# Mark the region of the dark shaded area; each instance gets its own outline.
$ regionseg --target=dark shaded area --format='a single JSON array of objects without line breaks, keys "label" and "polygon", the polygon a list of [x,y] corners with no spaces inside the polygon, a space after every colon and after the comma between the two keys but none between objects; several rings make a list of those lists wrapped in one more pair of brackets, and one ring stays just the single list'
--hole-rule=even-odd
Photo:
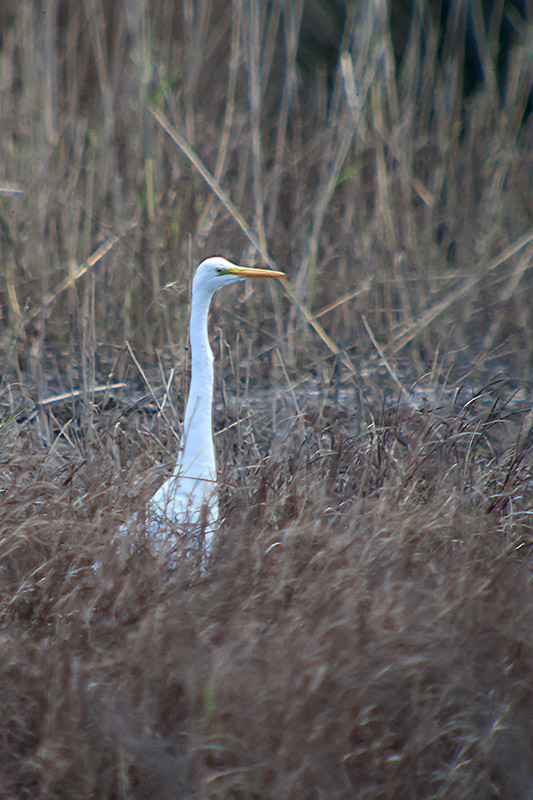
[{"label": "dark shaded area", "polygon": [[[505,95],[509,60],[513,47],[527,40],[529,21],[526,0],[506,0],[502,3],[491,0],[469,0],[459,3],[452,0],[392,0],[388,5],[391,37],[399,70],[412,39],[419,38],[422,50],[436,48],[442,71],[447,71],[450,62],[457,62],[462,80],[463,97],[467,98],[484,85],[491,87],[494,80],[500,99]],[[306,71],[317,69],[326,70],[330,87],[338,65],[341,44],[348,18],[356,23],[368,10],[365,3],[354,0],[305,0],[303,9],[298,52],[298,63]],[[524,115],[525,120],[531,113],[533,98],[531,87]],[[344,44],[349,48],[350,38]]]}]

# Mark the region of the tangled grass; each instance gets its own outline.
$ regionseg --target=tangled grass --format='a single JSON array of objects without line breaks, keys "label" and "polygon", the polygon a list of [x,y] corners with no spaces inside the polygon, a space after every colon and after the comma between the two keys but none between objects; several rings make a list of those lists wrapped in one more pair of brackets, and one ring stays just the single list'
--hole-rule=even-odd
[{"label": "tangled grass", "polygon": [[[3,480],[0,618],[2,622],[2,793],[7,797],[309,797],[528,797],[531,787],[533,633],[530,559],[533,464],[527,413],[516,410],[511,418],[478,400],[453,409],[418,410],[402,405],[376,415],[371,430],[361,435],[350,407],[340,408],[333,424],[316,423],[320,409],[284,421],[272,435],[272,446],[243,480],[237,466],[251,450],[234,429],[225,433],[227,451],[236,454],[223,476],[225,518],[207,566],[184,557],[171,570],[152,553],[140,529],[127,552],[116,546],[118,525],[148,491],[137,466],[121,469],[108,443],[114,429],[109,417],[102,422],[89,452],[39,450],[14,423],[4,427],[2,448],[10,475]],[[144,448],[159,453],[160,439],[153,435]]]}]

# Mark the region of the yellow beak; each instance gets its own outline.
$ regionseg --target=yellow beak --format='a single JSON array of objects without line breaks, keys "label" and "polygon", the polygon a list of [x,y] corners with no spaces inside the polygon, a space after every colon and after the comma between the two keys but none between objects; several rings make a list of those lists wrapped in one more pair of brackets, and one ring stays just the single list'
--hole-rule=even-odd
[{"label": "yellow beak", "polygon": [[255,268],[240,266],[227,267],[226,273],[243,278],[274,278],[278,277],[281,278],[286,277],[284,272],[267,269]]}]

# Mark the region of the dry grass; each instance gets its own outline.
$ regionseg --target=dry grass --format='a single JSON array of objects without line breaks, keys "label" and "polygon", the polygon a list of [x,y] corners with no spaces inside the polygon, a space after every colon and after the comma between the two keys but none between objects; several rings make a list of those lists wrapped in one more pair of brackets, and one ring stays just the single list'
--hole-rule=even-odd
[{"label": "dry grass", "polygon": [[[170,571],[151,557],[140,538],[128,558],[113,544],[118,522],[139,500],[126,472],[117,481],[117,466],[108,446],[112,429],[107,421],[87,452],[44,453],[7,425],[3,433],[3,450],[11,473],[2,497],[2,623],[3,791],[6,796],[79,797],[319,797],[528,797],[531,787],[533,629],[531,623],[530,524],[533,471],[530,436],[508,432],[511,421],[473,402],[440,415],[397,407],[377,418],[371,432],[361,437],[352,414],[340,405],[333,423],[316,425],[309,408],[304,418],[280,425],[271,448],[239,491],[239,467],[226,468],[226,517],[214,555],[203,575],[186,559]],[[226,441],[242,464],[249,451],[236,433],[227,432]]]},{"label": "dry grass", "polygon": [[[530,798],[533,791],[533,640],[531,572],[533,473],[531,396],[532,124],[524,117],[532,81],[527,32],[519,17],[504,90],[497,86],[497,19],[480,29],[482,2],[470,1],[486,81],[465,99],[462,40],[445,31],[439,62],[431,12],[420,2],[398,65],[385,3],[347,4],[341,63],[311,62],[300,33],[311,28],[330,36],[324,3],[132,2],[52,0],[44,5],[6,2],[1,8],[0,91],[1,392],[0,461],[0,796],[8,798],[438,798]],[[218,373],[216,427],[225,518],[212,559],[202,571],[190,556],[170,570],[152,557],[140,526],[129,550],[116,547],[116,533],[172,461],[187,380],[186,331],[189,277],[196,262],[217,252],[235,260],[276,264],[290,275],[286,293],[219,296],[211,316]]]}]

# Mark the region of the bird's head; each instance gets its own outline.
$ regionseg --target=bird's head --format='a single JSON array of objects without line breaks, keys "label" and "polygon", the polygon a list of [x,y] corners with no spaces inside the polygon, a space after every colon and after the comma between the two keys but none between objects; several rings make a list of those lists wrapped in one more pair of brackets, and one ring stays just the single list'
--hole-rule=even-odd
[{"label": "bird's head", "polygon": [[283,272],[265,269],[247,267],[236,265],[219,256],[206,259],[198,267],[194,278],[193,289],[207,291],[212,293],[222,287],[230,284],[236,281],[248,278],[263,278],[286,277]]}]

